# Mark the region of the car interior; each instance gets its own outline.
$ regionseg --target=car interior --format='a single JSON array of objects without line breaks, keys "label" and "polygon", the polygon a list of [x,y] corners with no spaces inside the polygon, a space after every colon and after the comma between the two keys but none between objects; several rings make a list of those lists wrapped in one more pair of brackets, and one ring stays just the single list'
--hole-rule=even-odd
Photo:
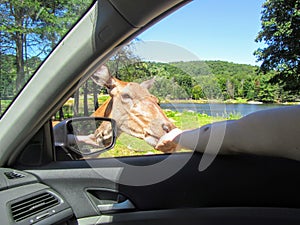
[{"label": "car interior", "polygon": [[1,225],[12,224],[20,225],[31,224],[84,225],[117,224],[199,224],[203,225],[238,224],[287,225],[300,224],[300,183],[297,177],[300,162],[282,158],[241,154],[231,155],[218,155],[207,169],[200,171],[199,166],[203,153],[191,152],[127,157],[75,160],[71,160],[66,152],[56,150],[51,118],[83,82],[117,50],[151,26],[190,2],[189,0],[99,0],[94,2],[85,14],[46,59],[1,118],[0,129],[0,205]]}]

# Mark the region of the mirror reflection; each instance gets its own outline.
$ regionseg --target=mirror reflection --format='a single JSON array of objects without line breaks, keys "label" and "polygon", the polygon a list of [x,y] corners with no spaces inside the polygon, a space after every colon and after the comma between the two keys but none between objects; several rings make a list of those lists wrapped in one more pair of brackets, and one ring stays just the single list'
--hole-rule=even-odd
[{"label": "mirror reflection", "polygon": [[56,148],[63,148],[64,151],[68,151],[76,154],[80,156],[84,156],[94,154],[99,154],[110,149],[114,147],[115,141],[115,124],[114,120],[108,118],[90,117],[82,117],[78,118],[74,118],[62,121],[54,127],[54,132],[55,144]]}]

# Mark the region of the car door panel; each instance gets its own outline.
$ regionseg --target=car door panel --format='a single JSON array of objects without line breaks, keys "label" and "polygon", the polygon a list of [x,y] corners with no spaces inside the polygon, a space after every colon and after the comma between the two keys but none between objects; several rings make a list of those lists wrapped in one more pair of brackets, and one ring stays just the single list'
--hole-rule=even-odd
[{"label": "car door panel", "polygon": [[283,224],[295,225],[299,224],[299,209],[273,208],[252,208],[246,207],[244,208],[230,207],[224,208],[208,208],[186,209],[165,210],[161,210],[137,212],[123,214],[105,215],[78,219],[79,225],[99,225],[103,224],[118,225],[140,225],[149,224],[164,225],[168,224],[181,225],[221,225],[254,225],[252,224],[261,225],[285,225]]},{"label": "car door panel", "polygon": [[[207,170],[200,172],[198,168],[202,153],[179,153],[177,154],[134,157],[127,157],[115,159],[102,159],[52,163],[38,170],[31,169],[27,171],[35,175],[44,183],[48,185],[61,194],[71,206],[77,218],[91,218],[101,215],[103,221],[103,215],[113,215],[114,219],[123,217],[130,218],[128,224],[142,224],[142,221],[155,219],[158,224],[173,221],[177,224],[186,224],[177,216],[179,209],[192,215],[196,223],[199,218],[193,213],[193,209],[203,210],[209,207],[213,207],[222,215],[231,215],[232,221],[235,214],[231,211],[222,211],[223,206],[229,209],[240,207],[264,208],[269,207],[295,209],[294,214],[299,216],[298,208],[300,207],[298,193],[300,186],[297,177],[297,171],[300,167],[300,163],[295,161],[277,158],[242,155],[218,156]],[[142,167],[156,164],[171,157],[180,167],[182,162],[185,162],[186,156],[190,157],[189,161],[174,175],[160,182],[148,185],[136,186],[117,183],[122,180],[122,176],[127,173],[125,168],[120,168],[120,163]],[[102,200],[112,201],[107,204],[119,203],[111,199],[99,199],[103,191],[119,194],[126,200],[130,201],[134,207],[123,211],[101,212],[98,202]],[[157,219],[157,215],[162,213],[162,220]],[[138,219],[142,215],[149,219]]]}]

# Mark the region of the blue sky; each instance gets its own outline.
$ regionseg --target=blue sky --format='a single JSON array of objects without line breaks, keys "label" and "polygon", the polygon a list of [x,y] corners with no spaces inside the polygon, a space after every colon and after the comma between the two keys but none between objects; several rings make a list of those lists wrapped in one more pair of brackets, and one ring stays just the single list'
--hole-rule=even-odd
[{"label": "blue sky", "polygon": [[[173,52],[168,55],[171,57],[178,54],[184,56],[184,51],[188,52],[195,56],[200,60],[223,60],[238,63],[257,65],[256,59],[253,53],[257,48],[263,45],[254,41],[261,28],[260,22],[263,0],[195,0],[163,20],[139,36],[145,43],[152,41],[151,43],[159,43],[156,49],[151,45],[152,54],[159,55],[163,49],[169,49],[170,46],[175,46],[184,50],[182,52]],[[144,52],[144,58],[152,58]]]}]

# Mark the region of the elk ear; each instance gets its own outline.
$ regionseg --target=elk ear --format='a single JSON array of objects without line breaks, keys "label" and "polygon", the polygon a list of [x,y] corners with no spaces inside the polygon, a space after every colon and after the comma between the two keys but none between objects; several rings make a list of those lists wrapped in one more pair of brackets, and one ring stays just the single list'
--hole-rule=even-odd
[{"label": "elk ear", "polygon": [[103,65],[98,69],[97,69],[95,73],[91,76],[91,78],[93,81],[93,82],[102,87],[104,86],[110,89],[112,89],[114,85],[114,82],[112,77],[108,70],[107,66]]},{"label": "elk ear", "polygon": [[140,84],[140,86],[149,90],[154,84],[155,82],[155,77],[152,78],[152,79],[144,81]]}]

